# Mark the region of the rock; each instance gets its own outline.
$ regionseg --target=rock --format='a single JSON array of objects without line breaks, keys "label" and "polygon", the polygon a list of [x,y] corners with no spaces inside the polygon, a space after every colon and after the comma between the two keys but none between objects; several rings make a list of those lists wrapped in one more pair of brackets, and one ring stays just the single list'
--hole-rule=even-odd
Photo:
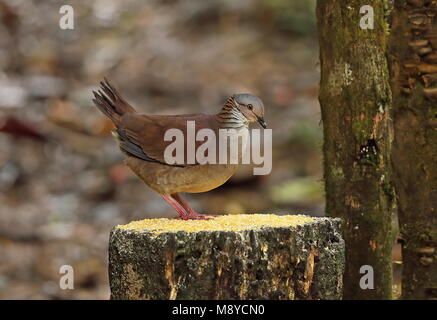
[{"label": "rock", "polygon": [[210,220],[185,221],[173,219],[148,219],[114,227],[110,235],[109,254],[109,276],[111,292],[111,299],[342,299],[342,277],[344,269],[344,242],[339,232],[340,219],[316,218],[299,215],[282,215],[253,214],[220,216]]}]

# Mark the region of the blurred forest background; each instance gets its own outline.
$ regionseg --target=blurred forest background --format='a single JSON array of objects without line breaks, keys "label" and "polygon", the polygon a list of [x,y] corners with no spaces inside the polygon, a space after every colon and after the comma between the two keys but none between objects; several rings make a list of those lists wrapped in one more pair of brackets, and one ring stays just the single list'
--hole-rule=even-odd
[{"label": "blurred forest background", "polygon": [[[230,94],[237,92],[251,92],[262,98],[267,109],[266,120],[273,133],[273,170],[269,176],[253,176],[251,168],[244,167],[225,185],[208,193],[185,196],[196,210],[207,214],[263,213],[323,215],[324,209],[322,174],[320,108],[317,100],[319,79],[317,39],[314,0],[228,0],[154,1],[126,0],[70,1],[0,0],[0,299],[107,299],[109,295],[107,275],[107,249],[109,232],[114,225],[151,217],[174,217],[175,213],[159,196],[149,189],[122,164],[123,158],[110,134],[112,126],[92,104],[91,92],[106,75],[131,104],[144,113],[157,114],[215,113]],[[75,290],[60,290],[60,265],[72,265],[75,272]],[[60,7],[65,4],[73,5],[75,17],[74,30],[60,30]]]}]

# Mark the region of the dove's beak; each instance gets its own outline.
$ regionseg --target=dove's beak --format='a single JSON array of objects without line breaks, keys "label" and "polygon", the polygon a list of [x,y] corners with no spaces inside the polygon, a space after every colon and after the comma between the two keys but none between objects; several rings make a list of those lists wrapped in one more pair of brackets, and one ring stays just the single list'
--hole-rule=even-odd
[{"label": "dove's beak", "polygon": [[263,117],[258,117],[257,115],[257,120],[258,122],[264,129],[267,128],[267,125]]}]

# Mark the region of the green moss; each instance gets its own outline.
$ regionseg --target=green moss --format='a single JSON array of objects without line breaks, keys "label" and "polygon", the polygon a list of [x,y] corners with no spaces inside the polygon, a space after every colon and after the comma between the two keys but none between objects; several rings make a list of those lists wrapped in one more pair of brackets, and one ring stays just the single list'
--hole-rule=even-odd
[{"label": "green moss", "polygon": [[339,181],[344,179],[345,177],[343,169],[340,167],[331,167],[330,170],[330,175],[335,181]]}]

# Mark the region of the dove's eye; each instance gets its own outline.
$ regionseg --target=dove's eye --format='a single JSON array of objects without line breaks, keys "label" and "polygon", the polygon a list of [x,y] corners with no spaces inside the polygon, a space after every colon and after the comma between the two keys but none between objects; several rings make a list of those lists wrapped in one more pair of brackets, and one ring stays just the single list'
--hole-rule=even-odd
[{"label": "dove's eye", "polygon": [[253,108],[252,104],[248,104],[247,107],[249,110],[253,110]]}]

